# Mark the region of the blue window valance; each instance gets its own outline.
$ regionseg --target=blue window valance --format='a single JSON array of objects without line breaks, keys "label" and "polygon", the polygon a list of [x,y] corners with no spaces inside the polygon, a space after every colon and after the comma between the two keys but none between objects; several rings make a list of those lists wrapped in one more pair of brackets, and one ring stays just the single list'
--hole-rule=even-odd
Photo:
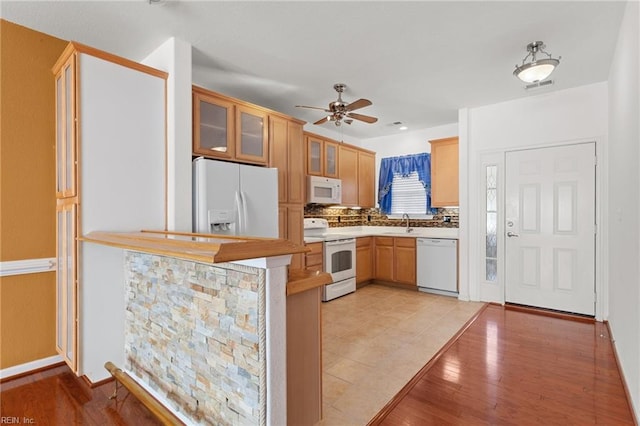
[{"label": "blue window valance", "polygon": [[426,192],[426,203],[425,210],[426,214],[434,214],[438,211],[431,207],[431,184],[430,161],[430,153],[415,154],[395,157],[382,158],[380,167],[378,200],[382,213],[387,214],[391,213],[392,197],[392,186],[395,173],[405,177],[413,172],[417,172],[420,181]]}]

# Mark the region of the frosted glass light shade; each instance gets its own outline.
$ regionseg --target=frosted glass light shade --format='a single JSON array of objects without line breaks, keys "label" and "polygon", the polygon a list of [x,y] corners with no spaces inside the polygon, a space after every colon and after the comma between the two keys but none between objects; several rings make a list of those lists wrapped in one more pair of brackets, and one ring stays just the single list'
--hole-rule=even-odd
[{"label": "frosted glass light shade", "polygon": [[544,59],[517,66],[513,73],[514,75],[524,82],[529,83],[534,83],[545,79],[549,77],[559,63],[558,59]]}]

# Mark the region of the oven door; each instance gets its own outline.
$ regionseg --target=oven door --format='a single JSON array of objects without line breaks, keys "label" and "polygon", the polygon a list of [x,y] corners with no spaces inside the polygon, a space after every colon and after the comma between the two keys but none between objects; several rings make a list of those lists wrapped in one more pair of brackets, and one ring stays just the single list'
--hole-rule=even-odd
[{"label": "oven door", "polygon": [[325,241],[324,245],[325,271],[331,274],[333,283],[355,277],[355,261],[356,257],[355,246],[355,239],[343,239],[345,240]]}]

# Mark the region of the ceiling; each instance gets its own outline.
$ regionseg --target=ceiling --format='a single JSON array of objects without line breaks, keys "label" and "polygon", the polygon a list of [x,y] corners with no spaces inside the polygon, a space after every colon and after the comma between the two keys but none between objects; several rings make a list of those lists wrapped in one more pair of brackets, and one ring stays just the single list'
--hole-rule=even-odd
[{"label": "ceiling", "polygon": [[[192,44],[193,82],[204,87],[294,116],[312,123],[323,116],[323,111],[297,108],[297,104],[325,107],[338,97],[332,85],[339,82],[348,85],[342,98],[347,102],[362,98],[370,99],[374,104],[356,112],[380,118],[376,124],[357,122],[337,128],[331,123],[323,124],[319,134],[337,130],[347,138],[367,139],[401,132],[393,122],[402,122],[410,131],[458,122],[458,108],[474,107],[607,80],[625,3],[612,1],[563,2],[483,1],[409,1],[318,1],[252,2],[238,1],[204,2],[163,0],[154,4],[141,0],[119,2],[109,1],[1,1],[0,12],[3,19],[64,39],[77,41],[139,62],[171,36]],[[526,44],[538,40],[545,41],[549,53],[563,58],[552,76],[555,85],[528,93],[511,72],[526,54]]]}]

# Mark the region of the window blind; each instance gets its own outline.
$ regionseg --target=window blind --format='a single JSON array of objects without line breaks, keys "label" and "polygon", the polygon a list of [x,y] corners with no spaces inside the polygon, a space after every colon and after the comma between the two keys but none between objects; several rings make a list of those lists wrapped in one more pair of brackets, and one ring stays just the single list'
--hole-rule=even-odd
[{"label": "window blind", "polygon": [[418,173],[414,171],[405,176],[398,173],[394,174],[391,190],[392,194],[391,199],[391,214],[426,214],[426,208],[427,204],[425,187],[420,182]]}]

